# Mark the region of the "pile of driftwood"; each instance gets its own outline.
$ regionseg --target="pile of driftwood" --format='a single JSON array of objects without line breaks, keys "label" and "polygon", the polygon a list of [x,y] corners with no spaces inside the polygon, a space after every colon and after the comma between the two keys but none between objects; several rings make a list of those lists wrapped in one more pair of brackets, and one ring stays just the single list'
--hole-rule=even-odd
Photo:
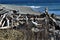
[{"label": "pile of driftwood", "polygon": [[[34,35],[36,35],[35,37],[35,40],[39,40],[39,38],[40,38],[40,40],[43,40],[43,39],[48,40],[49,38],[48,37],[49,34],[50,36],[56,32],[56,30],[60,30],[59,24],[57,23],[57,20],[60,20],[60,19],[56,18],[56,16],[53,14],[50,15],[50,14],[48,14],[48,9],[47,8],[45,9],[45,13],[43,13],[39,15],[34,15],[33,14],[31,15],[31,14],[16,14],[17,12],[16,10],[13,10],[13,14],[9,14],[8,11],[5,13],[4,14],[0,14],[0,29],[8,29],[8,28],[14,28],[15,26],[16,28],[20,28],[20,25],[23,25],[21,27],[23,26],[23,28],[25,28],[26,30],[30,30],[31,31],[34,32]],[[53,37],[52,38],[50,38],[52,40],[53,39]],[[37,35],[40,35],[40,36],[37,36]],[[45,34],[44,33],[45,33]],[[40,37],[41,36],[41,37]]]}]

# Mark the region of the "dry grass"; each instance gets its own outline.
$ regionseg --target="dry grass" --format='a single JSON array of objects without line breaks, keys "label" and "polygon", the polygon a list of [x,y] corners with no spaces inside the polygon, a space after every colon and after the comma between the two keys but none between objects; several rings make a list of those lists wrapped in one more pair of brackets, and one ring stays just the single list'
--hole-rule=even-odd
[{"label": "dry grass", "polygon": [[6,30],[0,30],[0,40],[23,40],[23,37],[24,35],[22,31],[18,31],[13,29],[14,30],[8,29]]},{"label": "dry grass", "polygon": [[[35,36],[33,31],[32,33],[29,29],[29,31],[21,30],[10,29],[7,29],[5,30],[0,30],[0,40],[35,40]],[[38,34],[38,36],[39,36],[39,35]]]}]

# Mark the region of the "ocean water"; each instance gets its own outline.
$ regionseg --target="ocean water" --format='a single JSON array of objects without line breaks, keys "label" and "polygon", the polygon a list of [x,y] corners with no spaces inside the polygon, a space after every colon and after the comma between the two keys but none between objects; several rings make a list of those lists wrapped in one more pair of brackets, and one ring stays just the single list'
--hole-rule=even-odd
[{"label": "ocean water", "polygon": [[[55,13],[56,15],[60,15],[60,0],[0,0],[0,4],[5,4],[14,5],[18,5],[22,6],[20,5],[27,6],[40,6],[40,8],[34,8],[36,9],[32,8],[36,11],[43,12],[45,7],[48,7],[49,9],[49,13]],[[39,10],[36,10],[37,9]]]},{"label": "ocean water", "polygon": [[26,2],[28,3],[23,2],[19,3],[18,1],[18,3],[12,2],[4,2],[4,1],[0,3],[1,4],[7,4],[11,5],[15,5],[19,6],[17,5],[22,6],[32,6],[32,9],[36,11],[43,12],[44,12],[46,7],[48,7],[48,11],[50,14],[53,13],[57,15],[60,15],[60,3],[39,3],[35,2],[37,3],[30,2],[32,3]]}]

